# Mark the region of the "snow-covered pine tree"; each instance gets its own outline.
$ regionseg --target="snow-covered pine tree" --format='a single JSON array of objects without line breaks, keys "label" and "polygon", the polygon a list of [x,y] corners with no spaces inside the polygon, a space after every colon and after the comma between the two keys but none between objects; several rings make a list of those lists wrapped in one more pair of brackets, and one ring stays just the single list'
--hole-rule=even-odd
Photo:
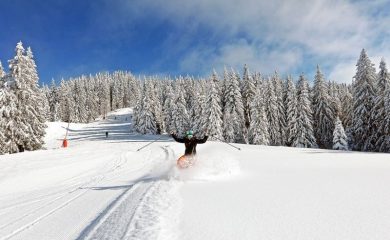
[{"label": "snow-covered pine tree", "polygon": [[225,87],[225,94],[224,96],[225,102],[223,119],[224,127],[224,137],[226,141],[231,142],[238,142],[245,143],[247,142],[246,135],[247,129],[246,131],[245,123],[244,112],[241,93],[239,83],[239,76],[232,70],[229,72]]},{"label": "snow-covered pine tree", "polygon": [[98,74],[98,79],[97,83],[98,83],[97,91],[97,95],[99,100],[98,105],[98,109],[99,115],[102,115],[104,119],[105,118],[109,110],[110,102],[109,80],[108,73]]},{"label": "snow-covered pine tree", "polygon": [[28,141],[24,141],[27,147],[26,150],[33,150],[40,149],[43,145],[44,142],[43,139],[46,132],[45,130],[47,126],[45,122],[46,122],[46,112],[45,108],[47,104],[45,97],[38,84],[39,79],[37,69],[35,62],[33,53],[30,47],[27,48],[26,57],[27,64],[26,75],[28,76],[27,81],[29,85],[30,96],[29,98],[31,110],[24,104],[24,109],[26,114],[22,114],[28,119],[31,128],[33,132],[33,136]]},{"label": "snow-covered pine tree", "polygon": [[351,85],[347,86],[346,84],[341,84],[341,88],[340,95],[341,105],[340,120],[341,120],[350,143],[349,146],[351,146],[352,126],[353,105],[353,97],[351,91]]},{"label": "snow-covered pine tree", "polygon": [[220,104],[222,108],[222,101],[221,96],[223,95],[222,92],[223,83],[221,81],[216,71],[215,70],[214,68],[213,71],[211,78],[211,81],[213,81],[215,86],[220,99]]},{"label": "snow-covered pine tree", "polygon": [[175,132],[175,127],[174,123],[173,112],[175,112],[174,108],[176,107],[175,101],[175,97],[171,83],[172,82],[167,82],[167,87],[166,85],[165,92],[166,96],[163,108],[163,118],[164,122],[165,130],[168,134]]},{"label": "snow-covered pine tree", "polygon": [[339,84],[338,84],[334,81],[329,81],[328,84],[328,91],[330,99],[332,112],[333,112],[333,116],[338,116],[341,114],[342,110],[342,105],[340,97]]},{"label": "snow-covered pine tree", "polygon": [[152,83],[147,80],[144,82],[144,86],[142,102],[140,104],[141,106],[137,113],[137,116],[136,129],[139,133],[144,134],[156,134],[157,132],[156,121],[153,111],[154,106],[153,105],[153,101],[151,97],[152,92]]},{"label": "snow-covered pine tree", "polygon": [[131,118],[131,122],[130,131],[133,132],[137,132],[137,127],[138,129],[139,123],[138,118],[141,106],[141,100],[139,100],[134,107],[132,113]]},{"label": "snow-covered pine tree", "polygon": [[341,120],[340,120],[338,116],[336,119],[334,132],[333,133],[333,149],[336,150],[347,150],[349,149],[348,144],[348,139],[345,133]]},{"label": "snow-covered pine tree", "polygon": [[49,91],[49,95],[48,102],[49,100],[50,117],[50,121],[58,121],[59,119],[59,96],[58,89],[56,86],[54,79],[52,79],[52,80]]},{"label": "snow-covered pine tree", "polygon": [[75,117],[77,122],[82,123],[87,123],[88,115],[87,117],[86,100],[86,94],[85,89],[82,82],[85,81],[85,76],[82,76],[81,79],[75,80],[74,83],[72,92],[75,104],[76,102],[75,108]]},{"label": "snow-covered pine tree", "polygon": [[45,120],[46,121],[50,121],[51,117],[50,109],[49,98],[48,99],[50,91],[50,90],[47,85],[43,85],[43,87],[38,90],[41,92],[41,103],[39,103],[42,107],[43,113]]},{"label": "snow-covered pine tree", "polygon": [[333,110],[332,112],[331,100],[328,91],[327,83],[325,82],[324,77],[318,65],[317,64],[317,69],[314,82],[313,93],[313,126],[314,134],[317,140],[319,147],[324,148],[331,148],[333,144],[333,133],[335,118]]},{"label": "snow-covered pine tree", "polygon": [[385,121],[386,117],[386,108],[385,104],[386,94],[386,89],[390,89],[390,76],[387,69],[386,64],[383,58],[380,63],[378,78],[376,90],[377,90],[375,100],[374,107],[371,114],[372,122],[374,122],[376,126],[376,131],[373,131],[370,142],[373,144],[371,148],[372,150],[379,151],[383,142],[385,142],[386,137],[388,134],[386,131],[387,126]]},{"label": "snow-covered pine tree", "polygon": [[314,136],[312,124],[312,115],[311,104],[309,98],[309,93],[308,89],[309,89],[307,81],[303,75],[300,75],[298,82],[297,95],[298,116],[297,121],[297,131],[296,136],[292,143],[292,146],[296,147],[313,148],[317,147],[316,140]]},{"label": "snow-covered pine tree", "polygon": [[74,113],[75,105],[74,98],[73,98],[71,90],[72,86],[71,87],[72,83],[71,81],[66,81],[62,79],[60,84],[59,93],[59,98],[60,102],[59,107],[60,119],[65,122],[77,122],[75,116],[75,111]]},{"label": "snow-covered pine tree", "polygon": [[3,105],[0,109],[0,115],[2,116],[2,120],[0,123],[2,132],[5,140],[3,148],[3,153],[15,153],[21,151],[20,146],[23,146],[23,141],[22,141],[25,137],[25,126],[22,120],[20,112],[17,108],[16,97],[14,93],[9,86],[13,84],[13,82],[10,75],[6,78],[7,84],[4,89],[0,89],[2,97]]},{"label": "snow-covered pine tree", "polygon": [[387,79],[389,78],[385,65],[382,65],[382,67],[379,76],[379,81],[383,83],[384,83],[385,89],[383,95],[384,96],[383,103],[383,111],[384,117],[383,121],[380,126],[379,130],[381,134],[378,139],[377,143],[378,149],[381,152],[390,152],[390,85],[388,80],[386,82],[383,78]]},{"label": "snow-covered pine tree", "polygon": [[140,99],[141,91],[141,83],[139,79],[137,79],[132,75],[130,75],[129,91],[130,91],[129,99],[129,103],[131,107],[135,106],[139,100]]},{"label": "snow-covered pine tree", "polygon": [[151,79],[151,86],[150,84],[151,92],[150,90],[151,95],[151,97],[150,95],[153,105],[153,113],[155,117],[156,122],[157,134],[161,134],[164,128],[164,125],[162,109],[161,95],[160,91],[161,87],[159,85],[159,80],[155,79]]},{"label": "snow-covered pine tree", "polygon": [[206,98],[201,91],[195,97],[195,101],[192,103],[196,104],[193,106],[194,112],[194,120],[192,130],[193,130],[196,137],[200,139],[207,135],[206,131],[207,129],[207,121],[208,121],[206,117]]},{"label": "snow-covered pine tree", "polygon": [[127,72],[125,72],[122,77],[123,93],[123,107],[127,107],[126,108],[133,106],[131,105],[130,104],[130,88],[131,76],[132,78],[131,73]]},{"label": "snow-covered pine tree", "polygon": [[207,118],[206,125],[207,133],[211,140],[223,140],[223,131],[222,124],[223,126],[220,95],[218,90],[218,86],[219,82],[215,81],[216,76],[215,72],[214,72],[209,82],[209,86],[207,94],[206,115],[206,120]]},{"label": "snow-covered pine tree", "polygon": [[182,84],[180,79],[176,81],[175,90],[176,94],[176,98],[175,102],[177,106],[173,108],[173,113],[174,131],[175,134],[180,137],[184,137],[185,132],[189,129],[189,116],[188,112],[186,108],[186,102],[184,96],[184,92]]},{"label": "snow-covered pine tree", "polygon": [[97,87],[96,78],[89,76],[87,80],[83,83],[85,89],[86,97],[87,120],[88,123],[91,122],[96,119],[99,115],[99,110],[98,101],[99,103]]},{"label": "snow-covered pine tree", "polygon": [[251,109],[250,110],[251,115],[250,118],[251,119],[249,131],[249,142],[253,144],[260,145],[269,145],[269,139],[268,122],[265,109],[264,93],[262,84],[258,84],[255,91],[254,99],[250,105]]},{"label": "snow-covered pine tree", "polygon": [[275,92],[276,98],[276,102],[278,114],[278,123],[280,131],[280,143],[281,145],[285,145],[286,139],[285,133],[286,123],[285,108],[283,100],[283,85],[282,81],[279,76],[279,75],[275,70],[275,72],[271,79],[273,87]]},{"label": "snow-covered pine tree", "polygon": [[246,128],[249,128],[251,120],[250,116],[251,116],[250,110],[251,108],[250,106],[253,101],[254,103],[254,98],[256,90],[256,88],[255,83],[253,78],[250,74],[247,66],[245,63],[244,68],[242,83],[242,98],[244,109],[245,120],[245,124]]},{"label": "snow-covered pine tree", "polygon": [[184,90],[183,94],[186,104],[186,108],[189,116],[189,120],[192,124],[193,123],[195,122],[197,113],[195,113],[196,97],[196,96],[198,92],[195,91],[195,83],[192,77],[188,76],[179,81],[182,83],[182,89]]},{"label": "snow-covered pine tree", "polygon": [[[6,120],[5,116],[3,116],[3,112],[4,112],[6,105],[5,107],[6,101],[5,103],[6,98],[5,94],[5,88],[1,85],[0,86],[0,155],[5,153],[6,149],[6,141],[4,133],[5,132]],[[1,83],[1,79],[0,82]]]},{"label": "snow-covered pine tree", "polygon": [[286,97],[285,101],[286,111],[286,132],[287,146],[291,146],[298,136],[298,115],[299,115],[298,111],[297,94],[295,84],[293,81],[291,76],[287,76],[286,93]]},{"label": "snow-covered pine tree", "polygon": [[265,84],[265,91],[266,101],[265,99],[266,107],[266,113],[269,125],[268,129],[270,138],[270,145],[276,146],[280,146],[282,143],[281,141],[282,137],[282,133],[280,124],[279,120],[280,118],[277,99],[274,86],[271,79],[268,79],[270,80],[264,82]]},{"label": "snow-covered pine tree", "polygon": [[224,115],[226,101],[225,96],[226,98],[226,89],[228,85],[229,79],[229,73],[225,66],[224,68],[223,79],[220,86],[222,87],[220,87],[221,93],[220,91],[221,97],[221,105],[223,113]]},{"label": "snow-covered pine tree", "polygon": [[353,149],[358,150],[364,150],[368,144],[367,141],[370,137],[372,132],[370,128],[374,127],[370,119],[371,111],[374,106],[375,90],[375,81],[376,75],[374,66],[371,62],[365,51],[364,48],[361,52],[359,59],[357,63],[357,71],[355,77],[355,81],[353,85],[353,100],[354,104],[353,109],[353,117],[352,121],[353,131]]},{"label": "snow-covered pine tree", "polygon": [[117,81],[114,79],[110,79],[110,110],[112,111],[118,108],[119,102],[119,89]]},{"label": "snow-covered pine tree", "polygon": [[35,63],[31,49],[29,47],[26,54],[21,42],[18,42],[16,49],[16,53],[15,58],[9,61],[11,79],[10,77],[9,85],[10,89],[14,94],[16,98],[16,104],[17,112],[15,122],[15,127],[22,131],[21,138],[16,140],[16,143],[18,147],[17,151],[32,150],[40,149],[43,144],[43,137],[45,133],[45,119],[42,108],[42,99],[41,92],[38,87],[38,76]]}]

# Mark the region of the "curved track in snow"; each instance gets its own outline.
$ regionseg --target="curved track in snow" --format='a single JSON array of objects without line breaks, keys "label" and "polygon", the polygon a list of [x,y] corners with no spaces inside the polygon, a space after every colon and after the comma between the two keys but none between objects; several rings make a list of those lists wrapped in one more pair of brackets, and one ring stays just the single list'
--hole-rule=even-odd
[{"label": "curved track in snow", "polygon": [[[59,155],[51,158],[62,162],[51,162],[46,159],[34,162],[33,156],[29,158],[30,153],[26,153],[23,157],[17,154],[12,155],[21,158],[16,160],[12,159],[15,163],[20,165],[20,169],[13,168],[16,172],[25,167],[28,172],[14,179],[7,178],[13,174],[2,174],[3,185],[0,184],[5,190],[5,194],[0,195],[0,240],[13,239],[145,239],[157,236],[168,235],[170,239],[175,239],[171,233],[163,233],[167,228],[164,224],[172,220],[167,216],[177,215],[179,207],[177,181],[171,180],[174,172],[174,157],[173,150],[168,146],[163,146],[155,144],[140,152],[135,152],[134,146],[145,144],[145,139],[138,142],[135,135],[134,143],[130,145],[125,141],[117,141],[125,136],[129,136],[128,125],[120,121],[113,121],[113,117],[105,122],[75,128],[70,137],[75,139],[69,149],[57,149],[47,150],[48,154]],[[27,183],[21,186],[22,190],[13,195],[16,190],[5,187],[7,182],[13,184],[24,180],[25,175],[35,178],[45,174],[49,176],[41,187]],[[100,131],[105,128],[114,131],[120,138],[113,133],[109,139],[100,138]],[[38,165],[32,171],[28,171],[33,163]],[[57,172],[52,174],[51,169]]]}]

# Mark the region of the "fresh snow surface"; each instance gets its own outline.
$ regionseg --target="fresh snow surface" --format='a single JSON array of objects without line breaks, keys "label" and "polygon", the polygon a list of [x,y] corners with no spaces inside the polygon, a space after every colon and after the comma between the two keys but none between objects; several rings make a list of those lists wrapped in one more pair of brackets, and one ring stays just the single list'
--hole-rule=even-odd
[{"label": "fresh snow surface", "polygon": [[[107,119],[88,124],[71,124],[69,134],[69,148],[60,148],[67,127],[67,123],[48,123],[45,150],[0,156],[0,239],[163,239],[309,239],[371,239],[387,239],[390,235],[390,155],[384,154],[241,145],[241,152],[221,142],[209,142],[198,146],[198,160],[192,168],[181,170],[176,168],[175,162],[184,150],[182,144],[176,143],[167,136],[138,152],[135,150],[160,136],[146,136],[130,133],[131,109],[121,109],[110,114]],[[110,137],[104,137],[107,130]]]}]

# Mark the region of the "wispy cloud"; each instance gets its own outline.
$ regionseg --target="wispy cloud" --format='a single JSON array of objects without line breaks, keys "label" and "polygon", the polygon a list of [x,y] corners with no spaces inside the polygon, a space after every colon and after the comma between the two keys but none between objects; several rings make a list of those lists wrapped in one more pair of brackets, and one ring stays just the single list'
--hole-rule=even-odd
[{"label": "wispy cloud", "polygon": [[[386,1],[302,0],[281,0],[269,1],[247,0],[204,0],[192,1],[172,0],[168,1],[158,0],[147,0],[125,1],[119,1],[116,7],[120,10],[121,26],[141,20],[156,18],[174,25],[178,30],[165,40],[164,45],[166,49],[175,48],[187,49],[179,55],[175,54],[180,70],[192,73],[207,73],[213,68],[221,68],[225,65],[239,67],[246,63],[256,70],[268,73],[278,70],[283,73],[308,71],[308,66],[322,65],[332,80],[351,83],[357,58],[362,48],[366,48],[371,56],[377,56],[390,53],[390,49],[387,43],[390,35],[388,24],[390,19],[387,13],[390,9]],[[208,36],[196,36],[206,31]],[[168,59],[171,51],[166,50]]]}]

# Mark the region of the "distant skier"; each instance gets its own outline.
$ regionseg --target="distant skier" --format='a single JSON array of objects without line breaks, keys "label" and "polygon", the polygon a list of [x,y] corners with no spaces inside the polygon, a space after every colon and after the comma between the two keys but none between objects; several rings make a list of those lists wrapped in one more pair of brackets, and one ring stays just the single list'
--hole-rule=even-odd
[{"label": "distant skier", "polygon": [[179,167],[184,168],[185,168],[193,164],[193,159],[196,154],[196,148],[197,144],[202,144],[206,142],[209,136],[205,136],[205,137],[201,139],[197,139],[193,136],[193,132],[194,131],[190,130],[186,132],[186,134],[185,138],[180,138],[175,135],[176,134],[171,134],[175,141],[180,143],[184,143],[185,145],[185,152],[183,156],[178,159],[177,163]]}]

